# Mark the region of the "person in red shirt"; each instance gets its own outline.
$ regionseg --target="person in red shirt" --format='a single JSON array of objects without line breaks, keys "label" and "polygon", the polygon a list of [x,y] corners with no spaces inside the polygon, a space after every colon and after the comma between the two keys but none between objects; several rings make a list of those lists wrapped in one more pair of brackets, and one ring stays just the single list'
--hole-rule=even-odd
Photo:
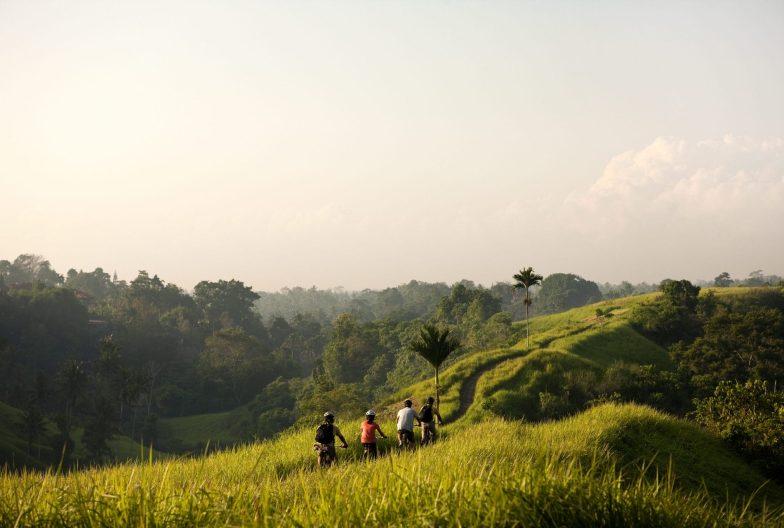
[{"label": "person in red shirt", "polygon": [[375,459],[377,456],[377,449],[375,433],[377,430],[382,439],[386,437],[379,426],[374,420],[376,415],[375,411],[371,409],[366,412],[366,420],[361,423],[361,442],[364,448],[364,455],[366,459]]}]

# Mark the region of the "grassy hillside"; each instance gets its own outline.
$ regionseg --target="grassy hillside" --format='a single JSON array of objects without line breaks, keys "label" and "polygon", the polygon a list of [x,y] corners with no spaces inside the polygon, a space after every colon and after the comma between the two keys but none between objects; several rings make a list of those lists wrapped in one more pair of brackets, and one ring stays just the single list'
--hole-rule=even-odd
[{"label": "grassy hillside", "polygon": [[[493,526],[717,526],[779,526],[783,521],[782,490],[768,484],[733,455],[692,426],[638,405],[605,405],[561,422],[532,425],[498,420],[453,429],[444,441],[432,447],[401,455],[386,452],[374,463],[361,463],[356,440],[337,468],[317,471],[310,447],[312,431],[292,431],[275,440],[195,459],[125,465],[58,476],[32,473],[0,475],[0,525],[34,526],[93,525],[167,525],[346,526],[458,525]],[[688,459],[695,451],[711,459],[701,466]],[[759,493],[748,510],[746,498],[757,489]],[[652,466],[645,466],[648,454],[657,456]],[[359,423],[341,424],[347,432]],[[713,483],[703,489],[700,481]]]},{"label": "grassy hillside", "polygon": [[[42,468],[46,466],[40,460],[47,460],[56,465],[61,453],[55,451],[52,439],[56,437],[57,431],[56,426],[47,419],[45,424],[46,438],[32,443],[29,456],[27,442],[24,436],[22,425],[22,411],[0,402],[0,465],[6,465],[11,468],[23,467]],[[119,461],[146,459],[150,454],[149,449],[138,444],[126,436],[116,435],[109,443],[113,459]],[[74,457],[77,459],[86,457],[86,451],[81,441],[83,430],[79,428],[74,428],[72,435],[75,445]],[[158,458],[166,455],[153,449],[153,456]]]},{"label": "grassy hillside", "polygon": [[36,456],[40,448],[42,456],[52,457],[51,447],[36,443],[31,446],[31,452],[32,456],[28,455],[28,446],[22,430],[22,411],[0,402],[0,464],[8,464],[12,466],[21,466],[38,467],[39,463]]},{"label": "grassy hillside", "polygon": [[234,445],[239,439],[238,426],[249,419],[249,413],[244,405],[231,411],[173,418],[166,418],[158,420],[158,443],[162,450],[173,452],[200,452],[207,448],[219,448]]},{"label": "grassy hillside", "polygon": [[[59,475],[28,472],[17,474],[0,472],[0,525],[22,526],[109,525],[400,526],[404,525],[447,526],[784,526],[784,490],[766,479],[715,438],[689,423],[640,405],[603,404],[561,420],[530,423],[500,417],[535,415],[543,395],[567,382],[579,387],[580,376],[590,381],[618,361],[669,366],[667,352],[635,332],[626,318],[636,304],[652,299],[653,294],[599,304],[531,320],[533,349],[517,346],[474,353],[458,359],[442,373],[442,413],[446,421],[439,444],[410,453],[397,454],[392,440],[380,441],[381,458],[373,463],[362,462],[358,417],[338,416],[338,424],[351,444],[336,468],[317,470],[312,449],[313,430],[292,429],[273,440],[239,447],[202,457],[149,461]],[[246,417],[244,409],[223,413],[159,421],[161,443],[199,446],[232,441],[232,426]],[[403,398],[413,396],[417,403],[434,391],[432,379],[408,387],[379,403],[381,428],[391,437],[394,431],[393,417]],[[597,307],[613,316],[597,317]],[[0,415],[15,412],[0,407]]]}]

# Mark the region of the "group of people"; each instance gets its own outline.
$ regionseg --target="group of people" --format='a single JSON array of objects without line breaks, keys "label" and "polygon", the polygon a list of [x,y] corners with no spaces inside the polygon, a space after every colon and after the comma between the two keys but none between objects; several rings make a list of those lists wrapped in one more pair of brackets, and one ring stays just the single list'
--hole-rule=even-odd
[{"label": "group of people", "polygon": [[[404,407],[397,412],[397,439],[399,448],[409,448],[415,446],[414,421],[422,428],[421,444],[424,445],[435,440],[436,434],[436,424],[442,425],[442,418],[437,408],[433,397],[428,397],[425,404],[418,413],[413,409],[413,400],[407,399],[403,402]],[[338,427],[334,422],[336,418],[332,412],[324,412],[324,421],[316,430],[314,446],[318,453],[320,465],[325,466],[329,465],[336,460],[335,437],[339,438],[342,443],[341,448],[348,448],[348,443]],[[365,412],[365,419],[360,426],[360,440],[364,449],[364,455],[366,459],[374,459],[378,455],[376,433],[382,438],[387,438],[376,421],[376,412],[372,409]]]}]

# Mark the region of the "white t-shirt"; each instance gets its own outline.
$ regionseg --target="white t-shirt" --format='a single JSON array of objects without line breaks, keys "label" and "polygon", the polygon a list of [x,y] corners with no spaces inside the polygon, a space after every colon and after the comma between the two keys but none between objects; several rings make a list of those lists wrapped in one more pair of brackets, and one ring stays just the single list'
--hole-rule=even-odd
[{"label": "white t-shirt", "polygon": [[404,430],[413,431],[414,423],[414,419],[419,417],[414,408],[406,407],[398,411],[397,416],[397,430]]}]

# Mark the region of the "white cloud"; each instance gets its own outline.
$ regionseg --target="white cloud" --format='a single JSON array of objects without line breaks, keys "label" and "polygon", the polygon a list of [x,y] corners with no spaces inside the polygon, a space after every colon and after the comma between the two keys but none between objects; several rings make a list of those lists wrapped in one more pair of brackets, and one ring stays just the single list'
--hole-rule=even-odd
[{"label": "white cloud", "polygon": [[573,193],[565,201],[566,218],[580,231],[589,230],[609,237],[630,234],[638,235],[667,227],[676,228],[680,234],[713,226],[738,234],[746,232],[772,232],[772,228],[784,225],[784,143],[782,139],[762,140],[728,135],[720,140],[706,140],[693,143],[674,138],[659,138],[640,150],[621,153],[610,160],[600,178],[584,193]]}]

